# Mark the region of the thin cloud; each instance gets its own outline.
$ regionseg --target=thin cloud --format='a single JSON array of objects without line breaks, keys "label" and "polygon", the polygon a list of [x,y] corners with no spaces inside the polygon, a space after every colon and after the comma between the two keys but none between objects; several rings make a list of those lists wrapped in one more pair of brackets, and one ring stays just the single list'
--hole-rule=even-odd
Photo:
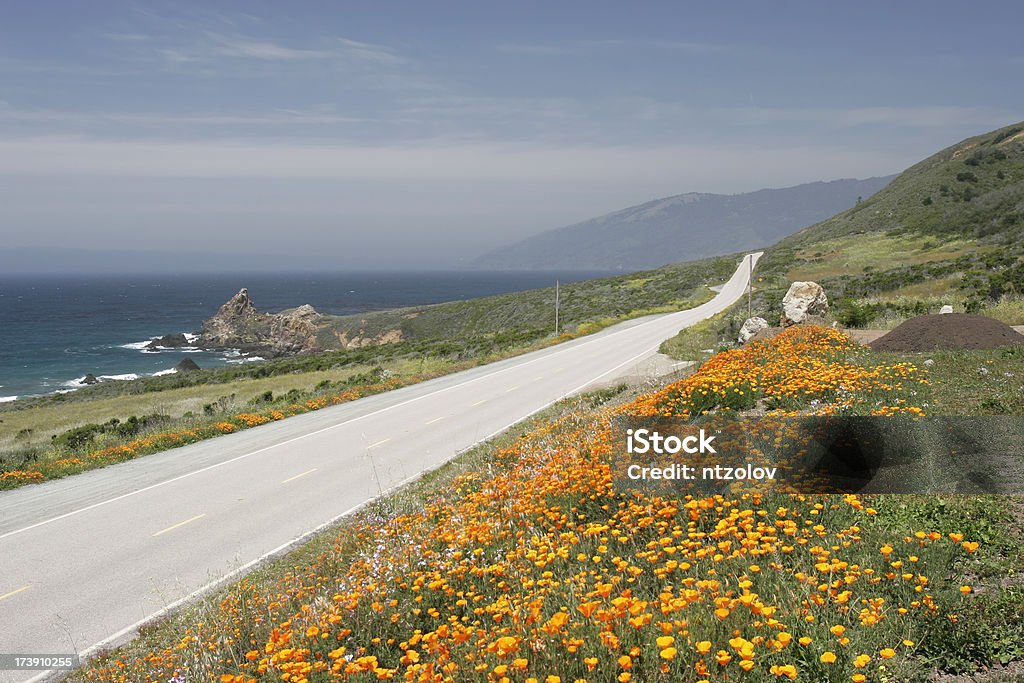
[{"label": "thin cloud", "polygon": [[722,45],[691,41],[667,41],[653,40],[649,41],[617,39],[593,39],[589,40],[578,40],[553,43],[504,43],[496,46],[497,51],[516,54],[541,56],[562,55],[584,56],[598,51],[628,49],[632,50],[649,49],[677,51],[698,55],[726,52],[728,48]]},{"label": "thin cloud", "polygon": [[338,40],[345,55],[364,61],[387,65],[395,65],[404,64],[407,60],[399,56],[391,47],[342,38]]},{"label": "thin cloud", "polygon": [[231,35],[205,30],[200,37],[185,45],[161,48],[161,54],[167,59],[175,63],[218,61],[226,58],[289,62],[300,60],[357,62],[391,66],[406,63],[390,47],[342,38],[338,39],[326,47],[316,49],[291,47],[268,39],[237,35]]},{"label": "thin cloud", "polygon": [[207,36],[214,45],[210,51],[212,54],[231,57],[251,58],[262,60],[314,60],[335,58],[337,54],[331,51],[290,48],[270,41],[226,36],[208,31]]}]

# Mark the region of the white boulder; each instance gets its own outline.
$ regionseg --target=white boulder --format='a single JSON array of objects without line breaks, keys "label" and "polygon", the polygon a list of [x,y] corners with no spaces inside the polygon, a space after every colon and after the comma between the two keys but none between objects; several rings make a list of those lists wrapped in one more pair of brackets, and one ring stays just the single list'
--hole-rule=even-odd
[{"label": "white boulder", "polygon": [[783,300],[782,305],[781,326],[786,327],[804,322],[810,317],[822,317],[828,312],[828,301],[824,290],[818,283],[809,281],[799,281],[792,283]]},{"label": "white boulder", "polygon": [[953,307],[950,305],[943,305],[940,310],[938,314],[951,314],[955,311],[953,311]]},{"label": "white boulder", "polygon": [[768,323],[764,318],[758,317],[751,317],[744,322],[739,331],[738,340],[739,344],[745,344],[761,330],[769,327]]}]

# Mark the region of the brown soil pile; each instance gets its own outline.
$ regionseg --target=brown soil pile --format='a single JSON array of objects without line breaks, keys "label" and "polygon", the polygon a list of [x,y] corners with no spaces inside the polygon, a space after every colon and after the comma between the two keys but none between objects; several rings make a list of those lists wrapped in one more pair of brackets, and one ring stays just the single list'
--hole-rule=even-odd
[{"label": "brown soil pile", "polygon": [[781,327],[769,327],[760,329],[753,337],[752,336],[750,341],[771,339],[781,333],[785,328]]},{"label": "brown soil pile", "polygon": [[912,318],[868,345],[875,351],[925,351],[937,349],[987,349],[1004,347],[1024,343],[1024,337],[1009,326],[997,320],[981,316],[954,313],[927,315]]}]

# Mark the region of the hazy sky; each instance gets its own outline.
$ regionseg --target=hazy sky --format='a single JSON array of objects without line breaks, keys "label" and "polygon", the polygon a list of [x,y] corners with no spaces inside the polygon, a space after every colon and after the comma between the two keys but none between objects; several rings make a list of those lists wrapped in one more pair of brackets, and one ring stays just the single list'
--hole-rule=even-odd
[{"label": "hazy sky", "polygon": [[662,196],[691,191],[731,193],[817,180],[890,174],[962,138],[1024,118],[1019,3],[863,2],[422,2],[64,2],[0,0],[0,246],[268,254],[281,267],[444,267],[525,236]]}]

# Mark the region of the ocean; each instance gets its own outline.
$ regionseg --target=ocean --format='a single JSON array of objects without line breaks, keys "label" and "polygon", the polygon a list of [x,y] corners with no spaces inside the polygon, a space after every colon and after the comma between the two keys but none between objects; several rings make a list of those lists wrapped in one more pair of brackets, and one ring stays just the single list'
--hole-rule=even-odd
[{"label": "ocean", "polygon": [[230,353],[172,350],[154,352],[142,348],[150,339],[170,333],[199,331],[201,323],[242,287],[247,287],[258,310],[275,312],[309,302],[320,312],[339,315],[473,298],[549,286],[557,279],[564,283],[605,276],[607,272],[452,272],[390,273],[377,272],[333,274],[255,274],[80,276],[0,276],[0,401],[81,387],[79,380],[89,373],[101,378],[126,379],[169,371],[187,354],[204,368],[252,360]]}]

